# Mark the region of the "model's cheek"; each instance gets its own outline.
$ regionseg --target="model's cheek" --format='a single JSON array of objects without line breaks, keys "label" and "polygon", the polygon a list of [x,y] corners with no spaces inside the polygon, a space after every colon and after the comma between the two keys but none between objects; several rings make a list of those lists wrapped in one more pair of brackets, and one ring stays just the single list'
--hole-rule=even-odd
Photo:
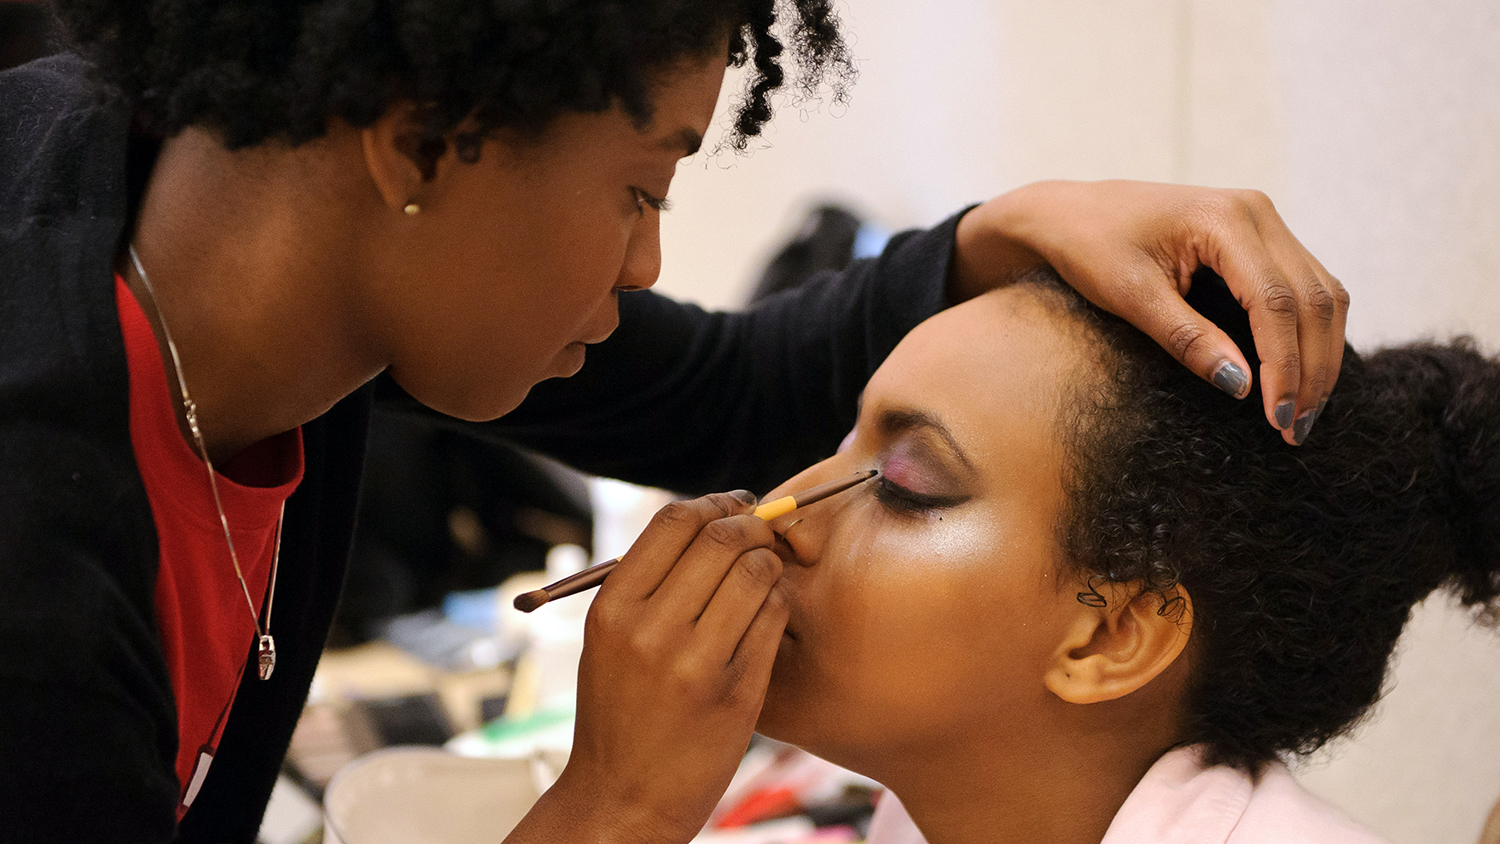
[{"label": "model's cheek", "polygon": [[970,671],[972,659],[962,651],[977,631],[955,622],[954,611],[972,597],[974,562],[966,553],[986,544],[981,528],[948,517],[919,520],[893,516],[877,502],[854,501],[836,513],[839,523],[824,540],[822,555],[809,566],[792,568],[786,576],[794,608],[793,639],[783,641],[775,668],[769,707],[771,723],[795,736],[864,742],[899,720],[904,726],[914,718],[912,709],[964,686],[962,675]]},{"label": "model's cheek", "polygon": [[840,588],[860,597],[847,611],[864,641],[861,651],[902,653],[908,648],[944,647],[954,639],[949,630],[957,610],[987,602],[1002,589],[1007,575],[1004,537],[995,520],[983,511],[962,509],[914,516],[890,514],[876,503],[862,530],[849,536],[843,546],[837,580]]},{"label": "model's cheek", "polygon": [[918,512],[896,512],[876,501],[872,490],[861,506],[862,520],[847,541],[853,554],[873,560],[879,558],[882,576],[911,578],[923,583],[942,582],[972,575],[976,567],[982,567],[995,557],[996,547],[1006,545],[1007,526],[1005,520],[978,501]]}]

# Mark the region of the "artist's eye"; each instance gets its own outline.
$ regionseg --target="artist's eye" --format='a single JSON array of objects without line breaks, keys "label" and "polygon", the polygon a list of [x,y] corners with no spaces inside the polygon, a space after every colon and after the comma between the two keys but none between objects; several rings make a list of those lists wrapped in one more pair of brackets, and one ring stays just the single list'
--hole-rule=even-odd
[{"label": "artist's eye", "polygon": [[642,215],[647,207],[660,213],[671,209],[669,199],[655,197],[636,187],[631,188],[635,198],[638,209]]},{"label": "artist's eye", "polygon": [[969,500],[970,495],[951,495],[941,496],[918,493],[889,480],[886,476],[882,475],[875,482],[875,496],[882,505],[894,512],[906,514],[919,514],[952,508]]}]

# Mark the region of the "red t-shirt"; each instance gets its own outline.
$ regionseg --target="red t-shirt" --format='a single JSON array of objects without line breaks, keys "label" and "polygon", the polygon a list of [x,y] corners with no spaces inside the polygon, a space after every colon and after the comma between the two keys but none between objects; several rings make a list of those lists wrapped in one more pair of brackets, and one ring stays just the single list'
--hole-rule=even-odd
[{"label": "red t-shirt", "polygon": [[[177,814],[180,821],[200,789],[250,653],[258,646],[255,625],[231,559],[203,462],[179,431],[163,358],[147,318],[121,278],[116,275],[116,299],[128,362],[130,430],[134,454],[149,498],[159,542],[160,559],[154,594],[158,628],[176,702],[179,743],[176,766],[181,791]],[[301,480],[303,469],[302,433],[299,429],[260,442],[235,457],[230,475],[257,479],[255,484],[240,483],[221,472],[217,484],[249,593],[258,616],[267,591],[280,509]],[[275,634],[274,605],[270,634]]]}]

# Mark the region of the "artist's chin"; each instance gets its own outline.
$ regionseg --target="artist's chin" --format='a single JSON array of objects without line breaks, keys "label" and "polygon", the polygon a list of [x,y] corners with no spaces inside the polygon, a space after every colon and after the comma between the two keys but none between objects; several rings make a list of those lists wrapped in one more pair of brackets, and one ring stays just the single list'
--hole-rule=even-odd
[{"label": "artist's chin", "polygon": [[471,372],[445,371],[439,373],[448,377],[423,377],[423,373],[404,370],[394,366],[388,370],[389,376],[415,400],[427,408],[457,419],[473,422],[492,421],[512,411],[523,402],[536,382],[552,376],[543,373],[517,379],[511,371],[501,374],[513,376],[502,380],[486,379]]},{"label": "artist's chin", "polygon": [[571,377],[581,370],[586,360],[587,347],[585,343],[579,342],[573,342],[564,347],[554,359],[547,377],[552,378],[567,378]]},{"label": "artist's chin", "polygon": [[[551,361],[534,363],[537,367],[528,383],[513,377],[507,382],[469,382],[451,378],[411,378],[408,372],[392,367],[389,372],[399,385],[421,404],[433,410],[464,421],[482,422],[495,420],[517,408],[525,399],[535,384],[553,378],[567,378],[576,374],[585,363],[587,346],[584,342],[572,342],[563,347]],[[505,374],[516,375],[513,369]]]}]

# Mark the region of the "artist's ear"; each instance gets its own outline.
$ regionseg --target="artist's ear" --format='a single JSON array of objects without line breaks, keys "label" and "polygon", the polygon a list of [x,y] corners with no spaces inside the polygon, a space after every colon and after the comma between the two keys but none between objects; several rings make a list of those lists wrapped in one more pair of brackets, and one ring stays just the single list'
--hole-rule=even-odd
[{"label": "artist's ear", "polygon": [[425,137],[415,103],[404,102],[393,105],[374,123],[362,130],[363,151],[368,171],[385,204],[394,209],[400,209],[414,202],[421,203],[432,184],[453,162],[446,141]]},{"label": "artist's ear", "polygon": [[1105,601],[1104,606],[1087,606],[1081,603],[1068,610],[1071,615],[1043,678],[1048,689],[1067,702],[1084,704],[1113,700],[1134,692],[1153,680],[1179,656],[1190,638],[1193,614],[1192,602],[1185,588],[1177,585],[1165,593],[1142,591],[1139,584],[1107,584],[1097,588]]}]

